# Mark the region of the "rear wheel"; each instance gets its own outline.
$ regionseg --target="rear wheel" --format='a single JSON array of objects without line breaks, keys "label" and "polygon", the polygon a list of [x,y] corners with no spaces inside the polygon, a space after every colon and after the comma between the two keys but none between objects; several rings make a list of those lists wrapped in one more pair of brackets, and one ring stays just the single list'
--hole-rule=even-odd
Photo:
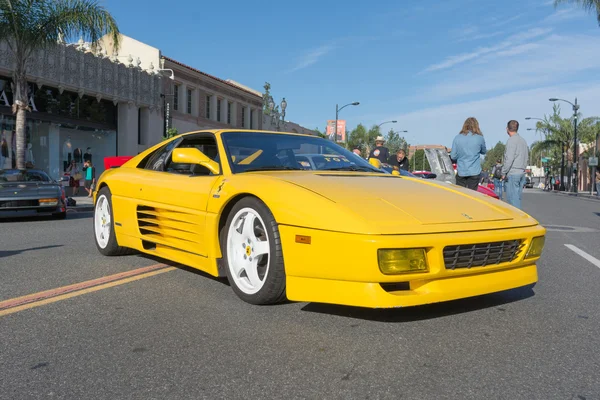
[{"label": "rear wheel", "polygon": [[243,300],[249,303],[258,305],[273,304],[283,301],[285,296],[286,279],[281,242],[277,224],[272,214],[266,205],[256,198],[248,197],[239,201],[232,209],[221,235],[221,242],[225,267],[228,279],[235,293]]},{"label": "rear wheel", "polygon": [[94,209],[94,216],[93,220],[94,228],[94,232],[96,245],[101,254],[108,256],[124,255],[133,252],[129,249],[118,245],[114,228],[114,223],[112,207],[111,193],[108,187],[104,187],[99,191]]}]

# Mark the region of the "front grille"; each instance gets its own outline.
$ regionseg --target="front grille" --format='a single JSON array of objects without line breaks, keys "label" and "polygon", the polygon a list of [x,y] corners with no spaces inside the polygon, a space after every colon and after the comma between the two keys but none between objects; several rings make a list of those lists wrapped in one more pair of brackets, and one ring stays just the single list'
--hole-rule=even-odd
[{"label": "front grille", "polygon": [[39,204],[38,200],[8,200],[6,201],[0,201],[0,208],[18,208],[31,207],[35,207],[39,206]]},{"label": "front grille", "polygon": [[523,240],[512,240],[505,241],[467,245],[446,246],[443,251],[445,268],[452,270],[459,268],[483,267],[491,265],[496,265],[513,261],[518,258],[520,252],[524,245]]}]

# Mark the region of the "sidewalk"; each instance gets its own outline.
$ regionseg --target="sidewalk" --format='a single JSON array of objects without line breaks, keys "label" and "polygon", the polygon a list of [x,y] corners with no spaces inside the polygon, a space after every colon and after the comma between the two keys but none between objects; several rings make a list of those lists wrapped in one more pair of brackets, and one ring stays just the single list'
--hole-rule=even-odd
[{"label": "sidewalk", "polygon": [[72,196],[72,198],[76,201],[76,205],[74,206],[68,206],[67,208],[68,210],[85,211],[92,211],[94,207],[93,202],[93,198],[87,197],[87,195],[82,195],[84,196]]},{"label": "sidewalk", "polygon": [[596,201],[600,201],[600,197],[599,197],[594,194],[595,195],[590,195],[590,193],[586,191],[587,192],[580,192],[576,193],[568,192],[555,191],[551,192],[548,192],[556,195],[567,196],[578,197],[584,199],[592,200]]}]

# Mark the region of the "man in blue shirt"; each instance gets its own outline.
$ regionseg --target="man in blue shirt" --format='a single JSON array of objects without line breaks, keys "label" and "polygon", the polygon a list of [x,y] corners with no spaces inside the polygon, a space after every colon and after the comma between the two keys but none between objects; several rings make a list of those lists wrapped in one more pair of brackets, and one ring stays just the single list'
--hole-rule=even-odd
[{"label": "man in blue shirt", "polygon": [[478,121],[475,118],[471,117],[466,120],[460,133],[454,139],[451,152],[451,159],[455,161],[457,165],[457,169],[456,184],[473,190],[477,190],[482,169],[481,164],[480,155],[484,155],[487,151],[485,141],[479,127]]}]

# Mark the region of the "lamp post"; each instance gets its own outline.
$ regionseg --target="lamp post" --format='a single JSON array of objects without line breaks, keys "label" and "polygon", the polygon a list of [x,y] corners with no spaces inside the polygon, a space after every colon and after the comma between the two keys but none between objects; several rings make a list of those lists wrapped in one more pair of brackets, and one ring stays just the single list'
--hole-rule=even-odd
[{"label": "lamp post", "polygon": [[[267,103],[268,110],[269,114],[272,118],[272,122],[274,122],[277,131],[280,131],[281,123],[285,123],[285,117],[287,105],[287,101],[283,98],[279,106],[279,107],[275,106],[273,97],[269,95]],[[281,106],[281,112],[278,110]]]},{"label": "lamp post", "polygon": [[379,124],[378,127],[380,127],[384,124],[391,123],[397,123],[397,121],[395,120],[391,121],[387,121]]},{"label": "lamp post", "polygon": [[[337,134],[338,116],[340,111],[344,108],[351,105],[354,106],[356,106],[360,104],[359,102],[355,102],[347,104],[340,108],[338,108],[338,104],[336,104],[336,117],[335,121],[334,134],[333,141],[336,142],[337,142]],[[348,139],[346,136],[346,143]]]},{"label": "lamp post", "polygon": [[552,102],[561,101],[565,102],[569,104],[573,107],[574,129],[574,156],[573,163],[575,171],[574,179],[573,192],[576,193],[578,192],[578,161],[579,157],[578,152],[577,131],[577,127],[578,111],[580,107],[577,103],[577,98],[575,98],[575,102],[574,104],[569,101],[555,98],[551,98],[548,100]]}]

